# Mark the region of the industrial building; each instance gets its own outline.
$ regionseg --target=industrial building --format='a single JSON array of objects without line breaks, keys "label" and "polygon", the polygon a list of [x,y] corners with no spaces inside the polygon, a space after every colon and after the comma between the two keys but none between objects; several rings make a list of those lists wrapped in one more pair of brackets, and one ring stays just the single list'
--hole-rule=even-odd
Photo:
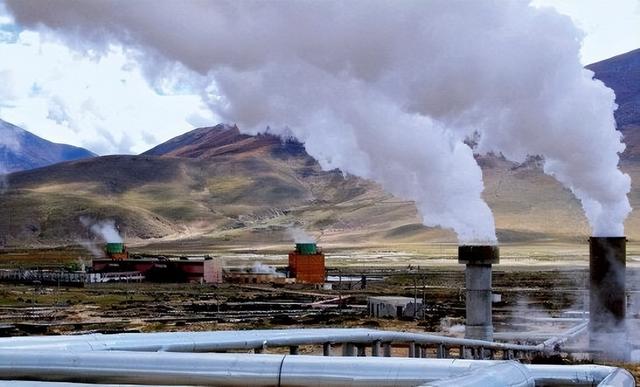
[{"label": "industrial building", "polygon": [[295,278],[297,283],[324,284],[326,276],[325,269],[325,256],[315,243],[296,243],[296,249],[289,253],[289,266],[288,266],[290,277]]},{"label": "industrial building", "polygon": [[387,296],[381,296],[377,297],[368,297],[367,308],[370,317],[380,318],[385,317],[399,318],[406,317],[414,317],[418,314],[422,307],[424,301],[420,298]]},{"label": "industrial building", "polygon": [[100,258],[92,260],[92,271],[96,273],[125,272],[140,272],[148,281],[171,282],[221,283],[223,279],[222,274],[222,266],[219,259],[208,257],[197,258],[185,257],[176,258],[156,257],[130,257],[123,243],[108,243],[105,247],[107,258]]},{"label": "industrial building", "polygon": [[112,272],[140,272],[148,281],[171,282],[222,283],[222,267],[217,259],[209,258],[181,258],[177,259],[159,258],[136,258],[132,259],[114,261],[110,259],[94,259],[92,263],[92,268],[93,272],[101,273]]}]

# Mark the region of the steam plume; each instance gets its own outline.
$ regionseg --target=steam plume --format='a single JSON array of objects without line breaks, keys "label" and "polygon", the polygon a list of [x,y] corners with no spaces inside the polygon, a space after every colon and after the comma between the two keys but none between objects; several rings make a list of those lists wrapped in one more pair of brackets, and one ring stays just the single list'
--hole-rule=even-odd
[{"label": "steam plume", "polygon": [[115,220],[95,221],[87,217],[81,217],[80,221],[85,227],[89,228],[94,235],[98,236],[108,243],[123,243],[123,239],[120,235],[115,226]]},{"label": "steam plume", "polygon": [[282,273],[277,272],[275,268],[271,266],[263,264],[260,262],[255,262],[252,266],[250,271],[253,273],[264,274],[271,274],[278,277],[284,277],[284,274]]},{"label": "steam plume", "polygon": [[105,257],[104,250],[98,246],[95,242],[95,241],[90,240],[76,239],[76,242],[90,252],[93,257],[97,258],[101,258]]},{"label": "steam plume", "polygon": [[310,235],[302,229],[300,228],[295,227],[291,227],[287,229],[287,233],[290,238],[296,243],[314,243],[316,242],[314,237]]},{"label": "steam plume", "polygon": [[274,133],[292,133],[323,166],[374,179],[396,195],[415,200],[426,224],[455,229],[461,242],[495,242],[493,216],[481,196],[483,188],[481,172],[463,139],[477,135],[479,152],[500,152],[513,161],[523,161],[527,155],[544,155],[544,170],[572,190],[581,201],[595,235],[623,235],[623,222],[631,209],[626,195],[630,189],[630,178],[618,171],[619,153],[625,150],[613,119],[614,94],[578,62],[581,34],[568,18],[548,9],[532,8],[527,1],[369,1],[281,2],[111,1],[107,2],[10,0],[6,2],[20,24],[35,26],[41,23],[66,35],[68,41],[81,48],[104,49],[114,40],[139,50],[152,76],[160,76],[167,63],[179,62],[198,73],[197,84],[210,80],[202,95],[216,113],[250,132],[262,131],[268,124]]}]

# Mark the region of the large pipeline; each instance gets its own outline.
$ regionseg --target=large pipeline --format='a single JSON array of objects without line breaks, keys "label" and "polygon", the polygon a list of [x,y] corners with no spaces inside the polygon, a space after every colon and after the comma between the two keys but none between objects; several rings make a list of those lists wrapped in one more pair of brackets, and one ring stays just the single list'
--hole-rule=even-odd
[{"label": "large pipeline", "polygon": [[48,336],[14,337],[0,339],[0,349],[27,350],[32,349],[56,351],[154,351],[177,352],[208,352],[228,350],[244,350],[303,345],[319,345],[327,343],[352,343],[356,344],[387,343],[415,343],[419,345],[435,345],[477,347],[499,351],[506,350],[537,353],[553,351],[551,347],[543,344],[535,345],[522,345],[455,338],[443,336],[417,333],[386,331],[361,328],[321,328],[317,329],[285,329],[263,330],[195,332],[129,333],[106,335],[100,334]]},{"label": "large pipeline", "polygon": [[[42,337],[17,337],[0,339],[0,378],[5,380],[20,379],[44,381],[199,385],[343,385],[362,386],[414,385],[439,382],[454,378],[457,386],[472,385],[481,379],[484,386],[505,385],[505,380],[510,380],[509,385],[529,385],[531,378],[546,385],[594,385],[606,379],[614,386],[634,386],[633,378],[625,371],[610,367],[594,366],[524,366],[514,362],[442,359],[424,359],[373,357],[338,357],[196,353],[174,353],[262,349],[274,347],[335,343],[340,344],[368,345],[379,349],[380,343],[400,343],[470,347],[507,351],[551,352],[561,338],[533,346],[516,345],[412,333],[383,331],[368,329],[289,329],[279,330],[150,333],[140,334],[46,336]],[[581,324],[560,337],[571,337],[585,329]]]},{"label": "large pipeline", "polygon": [[0,350],[0,378],[105,383],[121,383],[161,385],[276,386],[414,386],[468,372],[475,363],[468,361],[430,359],[426,360],[399,358],[363,358],[277,355],[161,353],[137,352],[104,352],[45,354],[31,351],[7,353]]},{"label": "large pipeline", "polygon": [[424,387],[449,387],[453,386],[460,387],[491,386],[530,387],[535,387],[535,381],[524,365],[516,362],[503,362],[469,370],[468,372],[461,375],[429,383],[423,384]]},{"label": "large pipeline", "polygon": [[455,382],[457,386],[531,386],[535,385],[554,386],[580,385],[585,386],[601,385],[605,381],[607,386],[630,387],[636,385],[633,377],[625,371],[614,367],[594,366],[556,366],[524,365],[511,361],[489,361],[446,359],[420,359],[398,358],[301,356],[281,355],[165,353],[141,352],[92,352],[80,353],[62,352],[44,353],[40,351],[10,351],[0,350],[0,379],[9,380],[50,381],[88,383],[121,383],[151,385],[284,386],[396,386],[443,385],[443,381]]},{"label": "large pipeline", "polygon": [[2,385],[6,387],[138,387],[141,385],[108,384],[82,383],[60,382],[34,381],[10,380],[2,381]]}]

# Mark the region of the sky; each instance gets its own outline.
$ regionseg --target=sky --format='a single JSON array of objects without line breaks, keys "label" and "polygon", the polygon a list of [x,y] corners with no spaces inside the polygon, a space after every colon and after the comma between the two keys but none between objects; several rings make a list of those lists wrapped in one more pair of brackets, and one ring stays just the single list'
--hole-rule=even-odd
[{"label": "sky", "polygon": [[[119,154],[140,153],[162,142],[196,127],[216,125],[219,121],[189,84],[197,81],[199,76],[183,68],[169,69],[161,80],[151,85],[143,74],[143,68],[125,48],[111,45],[105,53],[75,51],[51,35],[25,29],[15,23],[0,1],[0,119],[10,122],[48,140],[84,147],[98,154]],[[570,17],[585,32],[581,54],[582,64],[588,64],[640,47],[640,0],[534,0],[535,7],[549,6]]]}]

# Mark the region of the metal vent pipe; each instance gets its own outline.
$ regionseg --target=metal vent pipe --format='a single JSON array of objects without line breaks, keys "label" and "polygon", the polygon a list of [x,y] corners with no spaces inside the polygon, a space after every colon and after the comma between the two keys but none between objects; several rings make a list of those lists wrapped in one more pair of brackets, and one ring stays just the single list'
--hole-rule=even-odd
[{"label": "metal vent pipe", "polygon": [[458,247],[458,259],[460,264],[465,264],[466,310],[465,338],[490,341],[493,341],[492,308],[492,264],[499,264],[499,250],[497,246],[487,245],[463,245]]},{"label": "metal vent pipe", "polygon": [[623,360],[628,358],[629,352],[625,320],[626,308],[625,279],[626,261],[626,237],[591,237],[589,241],[590,251],[590,296],[589,317],[590,347],[594,352],[594,357],[598,359]]}]

